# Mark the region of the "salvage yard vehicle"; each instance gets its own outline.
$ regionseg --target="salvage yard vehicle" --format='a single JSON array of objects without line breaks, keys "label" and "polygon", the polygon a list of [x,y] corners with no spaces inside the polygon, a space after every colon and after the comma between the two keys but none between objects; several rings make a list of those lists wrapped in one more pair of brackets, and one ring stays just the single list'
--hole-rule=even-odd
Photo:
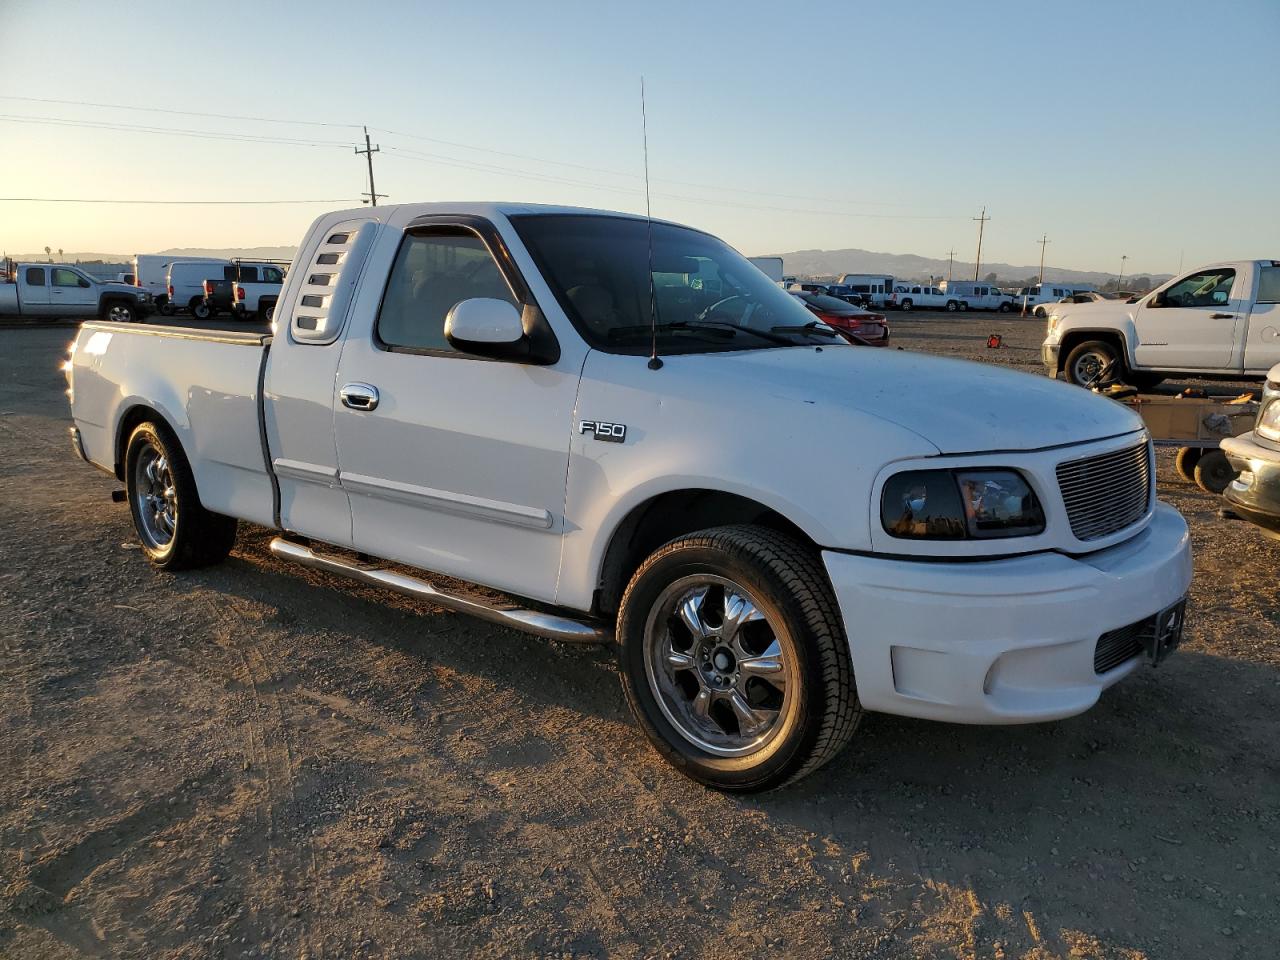
[{"label": "salvage yard vehicle", "polygon": [[173,310],[186,309],[201,320],[211,315],[204,302],[205,294],[204,283],[207,279],[223,277],[225,268],[231,265],[231,261],[224,259],[207,259],[203,260],[180,260],[172,262],[168,267],[166,280],[168,304]]},{"label": "salvage yard vehicle", "polygon": [[133,322],[152,312],[154,305],[150,294],[134,286],[116,281],[100,281],[75,266],[64,264],[18,262],[6,260],[0,274],[0,317],[76,317],[97,316],[117,322]]},{"label": "salvage yard vehicle", "polygon": [[833,296],[792,291],[791,295],[803,303],[820,320],[834,329],[852,343],[873,346],[888,346],[890,339],[890,333],[886,317],[881,314],[871,312]]},{"label": "salvage yard vehicle", "polygon": [[958,297],[963,306],[958,309],[991,310],[1006,313],[1013,311],[1014,298],[989,282],[961,281],[948,281],[944,287],[944,292],[952,297]]},{"label": "salvage yard vehicle", "polygon": [[1270,536],[1280,540],[1280,363],[1269,370],[1253,431],[1230,439],[1223,440],[1221,446],[1237,475],[1223,493],[1231,511],[1258,526]]},{"label": "salvage yard vehicle", "polygon": [[[1089,709],[1105,689],[1177,646],[1192,569],[1186,522],[1155,496],[1153,448],[1140,420],[1126,407],[1067,385],[983,364],[851,347],[725,243],[698,230],[624,214],[533,205],[431,203],[347,210],[320,216],[303,240],[276,310],[275,335],[85,323],[67,364],[74,450],[120,480],[146,557],[171,571],[221,561],[234,545],[238,519],[275,529],[274,555],[560,641],[616,641],[625,692],[637,721],[658,752],[685,775],[725,791],[758,791],[809,775],[841,752],[866,710],[964,723],[1015,723],[1061,719]],[[431,584],[430,572],[484,586],[510,600]],[[838,492],[815,492],[814,477],[838,478]]]},{"label": "salvage yard vehicle", "polygon": [[897,285],[888,300],[888,305],[909,312],[914,309],[945,309],[952,312],[967,310],[967,304],[963,298],[955,295],[949,295],[938,287],[921,285]]},{"label": "salvage yard vehicle", "polygon": [[1145,389],[1175,375],[1228,379],[1261,379],[1280,358],[1280,260],[1230,261],[1205,267],[1171,280],[1132,302],[1109,300],[1084,304],[1054,304],[1048,317],[1046,337],[1042,345],[1042,359],[1049,377],[1063,376],[1071,383],[1087,386],[1096,383],[1101,375]]}]

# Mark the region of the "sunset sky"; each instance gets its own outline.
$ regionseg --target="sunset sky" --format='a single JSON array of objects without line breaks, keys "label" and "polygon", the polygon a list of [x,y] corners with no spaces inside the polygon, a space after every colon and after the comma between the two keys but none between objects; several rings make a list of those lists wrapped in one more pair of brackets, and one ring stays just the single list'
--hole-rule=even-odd
[{"label": "sunset sky", "polygon": [[[0,31],[0,192],[6,197],[130,200],[306,200],[297,204],[208,206],[0,202],[0,245],[12,253],[54,249],[132,253],[170,248],[291,244],[324,209],[355,205],[366,186],[364,160],[352,153],[364,123],[383,150],[375,157],[377,186],[393,202],[458,199],[506,199],[644,210],[639,77],[647,83],[653,214],[710,229],[749,254],[846,246],[972,260],[980,208],[989,213],[983,260],[1036,263],[1040,235],[1048,233],[1051,264],[1113,272],[1127,253],[1129,273],[1163,272],[1223,258],[1280,257],[1280,125],[1280,2],[1199,3],[631,3],[123,3],[115,5],[4,0]],[[225,119],[187,114],[218,114],[291,121]]]}]

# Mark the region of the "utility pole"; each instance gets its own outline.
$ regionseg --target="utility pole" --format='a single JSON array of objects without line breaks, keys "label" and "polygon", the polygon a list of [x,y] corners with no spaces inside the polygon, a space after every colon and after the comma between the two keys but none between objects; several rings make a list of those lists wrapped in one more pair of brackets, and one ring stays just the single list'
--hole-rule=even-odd
[{"label": "utility pole", "polygon": [[949,259],[948,268],[948,284],[950,284],[952,280],[952,272],[954,257],[956,252],[953,249],[948,252]]},{"label": "utility pole", "polygon": [[372,154],[380,151],[380,146],[372,146],[368,132],[367,127],[364,127],[364,137],[366,145],[365,149],[361,150],[357,147],[354,152],[358,155],[363,154],[367,156],[368,166],[369,192],[361,194],[369,198],[368,202],[376,208],[378,198],[389,196],[384,194],[378,194],[375,190]]},{"label": "utility pole", "polygon": [[1045,250],[1046,246],[1050,241],[1047,240],[1047,234],[1043,234],[1041,241],[1038,242],[1042,249],[1041,251],[1040,266],[1038,282],[1043,285],[1044,275]]},{"label": "utility pole", "polygon": [[1128,258],[1127,255],[1122,255],[1121,261],[1122,261],[1120,273],[1117,282],[1116,290],[1119,291],[1122,287],[1122,282],[1125,271],[1126,262]]},{"label": "utility pole", "polygon": [[979,233],[977,250],[977,254],[975,262],[975,272],[974,279],[976,282],[979,278],[980,263],[982,243],[985,223],[991,219],[985,215],[985,205],[979,218],[972,218],[975,222],[979,222]]}]

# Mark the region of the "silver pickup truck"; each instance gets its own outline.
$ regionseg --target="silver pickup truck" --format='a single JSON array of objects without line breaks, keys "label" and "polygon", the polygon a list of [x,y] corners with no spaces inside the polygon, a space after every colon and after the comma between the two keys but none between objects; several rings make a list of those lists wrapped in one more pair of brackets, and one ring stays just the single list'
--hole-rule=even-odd
[{"label": "silver pickup truck", "polygon": [[152,294],[140,288],[116,281],[100,281],[73,265],[6,261],[4,269],[0,273],[0,317],[75,317],[96,316],[116,322],[130,322],[140,319],[154,309]]}]

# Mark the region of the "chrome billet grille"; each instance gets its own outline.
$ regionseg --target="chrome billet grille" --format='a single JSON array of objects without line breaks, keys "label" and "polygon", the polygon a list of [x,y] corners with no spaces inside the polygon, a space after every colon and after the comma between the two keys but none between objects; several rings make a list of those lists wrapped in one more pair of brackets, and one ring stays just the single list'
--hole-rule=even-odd
[{"label": "chrome billet grille", "polygon": [[1103,634],[1099,639],[1096,646],[1093,660],[1095,673],[1099,675],[1106,673],[1139,655],[1143,649],[1143,637],[1151,633],[1155,628],[1156,617],[1151,616],[1135,623]]},{"label": "chrome billet grille", "polygon": [[1124,529],[1142,519],[1149,510],[1151,493],[1151,458],[1149,444],[1145,442],[1129,448],[1083,459],[1068,461],[1058,465],[1056,475],[1073,534],[1078,540],[1087,541],[1098,539]]}]

